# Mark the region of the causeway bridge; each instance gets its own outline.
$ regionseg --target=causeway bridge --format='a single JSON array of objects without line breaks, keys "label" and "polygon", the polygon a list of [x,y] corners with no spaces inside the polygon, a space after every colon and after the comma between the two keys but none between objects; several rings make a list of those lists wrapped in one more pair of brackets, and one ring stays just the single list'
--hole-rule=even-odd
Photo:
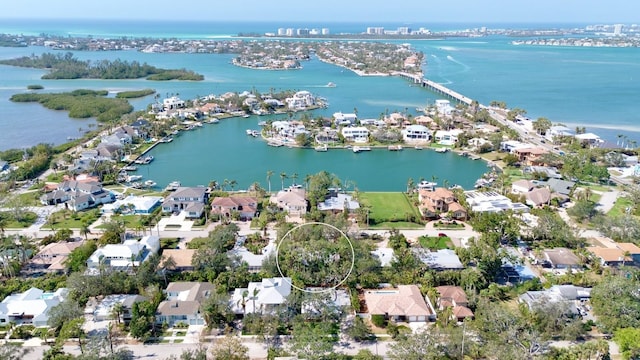
[{"label": "causeway bridge", "polygon": [[420,84],[421,86],[439,94],[445,95],[455,100],[468,105],[471,105],[473,101],[472,99],[465,96],[442,85],[425,78],[421,77],[417,75],[404,72],[393,72],[392,75],[401,77],[405,79],[409,80],[416,84]]}]

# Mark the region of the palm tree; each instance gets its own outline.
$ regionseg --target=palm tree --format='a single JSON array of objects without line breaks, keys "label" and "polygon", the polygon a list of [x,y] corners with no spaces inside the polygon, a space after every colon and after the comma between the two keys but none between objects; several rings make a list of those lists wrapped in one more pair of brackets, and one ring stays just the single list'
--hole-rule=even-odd
[{"label": "palm tree", "polygon": [[296,181],[298,177],[298,173],[294,172],[291,176],[292,181],[292,185],[296,186]]},{"label": "palm tree", "polygon": [[118,302],[112,307],[111,314],[112,317],[115,318],[117,324],[120,324],[121,316],[124,312],[124,307],[122,303]]},{"label": "palm tree", "polygon": [[229,181],[228,179],[224,179],[222,186],[222,190],[225,191],[226,191],[226,187],[229,185]]},{"label": "palm tree", "polygon": [[411,193],[415,185],[413,178],[409,177],[407,183],[407,193]]},{"label": "palm tree", "polygon": [[308,192],[309,189],[309,184],[311,180],[311,175],[307,174],[304,178],[305,188]]},{"label": "palm tree", "polygon": [[233,192],[236,185],[237,185],[237,181],[232,179],[229,183],[230,187],[231,187],[231,191]]},{"label": "palm tree", "polygon": [[286,173],[285,172],[281,172],[280,177],[281,177],[282,189],[283,191],[284,189],[284,180],[288,177]]},{"label": "palm tree", "polygon": [[86,241],[87,239],[88,241],[88,234],[92,233],[91,232],[88,223],[84,222],[81,225],[80,230],[80,234],[84,235]]},{"label": "palm tree", "polygon": [[266,177],[268,184],[268,190],[270,194],[271,192],[271,184],[270,180],[272,175],[273,175],[273,171],[272,170],[268,170],[266,173]]}]

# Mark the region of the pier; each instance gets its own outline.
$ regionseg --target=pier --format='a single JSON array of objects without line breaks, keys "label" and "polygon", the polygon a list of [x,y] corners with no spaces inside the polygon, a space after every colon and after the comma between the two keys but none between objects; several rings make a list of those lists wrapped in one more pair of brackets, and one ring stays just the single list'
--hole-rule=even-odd
[{"label": "pier", "polygon": [[420,84],[421,86],[439,94],[445,95],[452,99],[465,104],[470,105],[472,104],[473,100],[461,94],[442,85],[425,78],[423,78],[417,75],[403,72],[393,72],[392,75],[399,76],[403,78],[411,81],[416,84]]}]

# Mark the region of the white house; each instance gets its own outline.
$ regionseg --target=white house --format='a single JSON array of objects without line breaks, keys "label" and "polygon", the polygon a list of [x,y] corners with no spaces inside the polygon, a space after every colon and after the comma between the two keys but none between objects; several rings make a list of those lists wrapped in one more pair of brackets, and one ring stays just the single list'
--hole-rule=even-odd
[{"label": "white house", "polygon": [[305,214],[307,210],[306,192],[304,188],[291,187],[284,190],[278,191],[278,193],[270,197],[270,203],[274,204],[281,210],[288,212],[289,215],[294,216],[301,216]]},{"label": "white house", "polygon": [[270,255],[275,253],[276,245],[274,241],[270,241],[265,248],[263,248],[261,254],[255,254],[250,251],[244,246],[235,246],[228,254],[233,257],[238,257],[240,261],[247,264],[249,272],[255,273],[262,270],[262,266],[264,259]]},{"label": "white house", "polygon": [[247,288],[236,288],[231,298],[230,303],[231,308],[236,314],[259,313],[269,313],[275,310],[276,306],[283,304],[291,292],[291,278],[275,277],[277,278],[266,278],[259,282],[250,282]]},{"label": "white house", "polygon": [[437,99],[439,100],[435,100],[436,111],[441,115],[450,115],[454,108],[451,105],[449,100],[441,99]]},{"label": "white house", "polygon": [[0,325],[5,325],[12,322],[18,325],[27,324],[33,325],[37,327],[47,326],[48,316],[49,310],[63,301],[66,297],[69,289],[61,288],[52,293],[33,287],[22,293],[14,294],[7,296],[0,304]]},{"label": "white house", "polygon": [[494,191],[490,191],[482,192],[473,190],[471,191],[465,191],[465,195],[467,203],[474,212],[497,212],[509,210],[516,212],[529,212],[530,209],[525,204],[519,203],[514,203],[508,198]]},{"label": "white house", "polygon": [[176,191],[168,195],[163,201],[162,208],[163,213],[175,212],[175,213],[183,211],[185,212],[187,218],[200,218],[203,214],[205,205],[207,198],[206,188],[202,187],[179,187]]},{"label": "white house", "polygon": [[344,127],[342,130],[342,134],[346,140],[363,143],[368,142],[369,130],[365,127]]},{"label": "white house", "polygon": [[94,307],[87,307],[84,313],[92,313],[94,321],[102,321],[114,319],[113,309],[118,304],[122,304],[122,312],[121,317],[124,322],[131,320],[131,310],[134,303],[146,300],[146,298],[140,295],[120,294],[106,295],[103,300]]},{"label": "white house", "polygon": [[585,133],[583,134],[579,134],[575,135],[575,138],[584,143],[590,144],[591,145],[603,142],[603,141],[598,135],[591,133]]},{"label": "white house", "polygon": [[161,203],[163,199],[162,197],[152,196],[140,196],[131,195],[121,200],[117,200],[113,203],[104,205],[101,210],[102,213],[112,213],[119,209],[127,213],[147,215],[152,213]]},{"label": "white house", "polygon": [[347,113],[337,112],[333,114],[333,118],[335,119],[335,124],[338,125],[352,125],[356,123],[357,119],[357,115],[353,113]]},{"label": "white house", "polygon": [[185,107],[185,102],[179,98],[175,96],[172,96],[172,97],[164,99],[163,102],[163,106],[164,110],[173,110],[180,109]]},{"label": "white house", "polygon": [[459,129],[453,129],[451,130],[439,130],[434,134],[435,141],[442,145],[451,146],[458,142],[458,137],[463,131]]},{"label": "white house", "polygon": [[548,140],[552,141],[556,137],[571,137],[575,136],[575,135],[574,131],[569,128],[565,126],[557,125],[553,126],[552,126],[546,131],[545,136]]},{"label": "white house", "polygon": [[291,98],[286,98],[285,100],[289,109],[303,109],[309,106],[315,105],[315,97],[308,91],[299,91],[294,94]]},{"label": "white house", "polygon": [[524,179],[520,179],[522,180],[515,181],[511,186],[511,192],[515,194],[525,194],[531,191],[535,188],[535,184],[532,181]]},{"label": "white house", "polygon": [[424,125],[410,125],[403,129],[402,133],[404,140],[408,142],[413,141],[419,141],[421,142],[430,140],[432,132]]},{"label": "white house", "polygon": [[134,240],[127,240],[120,244],[108,244],[101,248],[99,248],[87,259],[88,274],[95,274],[99,272],[101,265],[116,270],[131,270],[135,267],[139,267],[142,262],[146,261],[151,254],[157,254],[160,247],[159,237],[154,235],[144,236],[140,241]]},{"label": "white house", "polygon": [[329,189],[330,191],[329,196],[322,202],[318,203],[318,208],[320,211],[324,211],[341,212],[346,210],[350,212],[355,210],[359,208],[360,206],[357,200],[354,200],[352,196],[344,193],[340,193],[336,190]]}]

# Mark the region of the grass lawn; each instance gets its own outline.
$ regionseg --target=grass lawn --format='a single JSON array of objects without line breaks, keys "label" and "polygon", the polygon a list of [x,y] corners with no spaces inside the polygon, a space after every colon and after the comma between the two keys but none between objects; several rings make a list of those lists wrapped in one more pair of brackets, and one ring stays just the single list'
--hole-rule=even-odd
[{"label": "grass lawn", "polygon": [[384,222],[369,226],[369,229],[392,229],[405,230],[424,229],[425,225],[408,222],[398,221],[400,222]]},{"label": "grass lawn", "polygon": [[4,227],[8,229],[17,229],[26,228],[32,225],[37,219],[37,213],[27,211],[23,213],[23,221],[17,221],[13,218],[13,214],[10,212],[4,212],[0,213],[1,217],[6,217],[8,221]]},{"label": "grass lawn", "polygon": [[38,191],[29,191],[16,196],[16,201],[23,206],[42,206],[39,199],[40,199],[41,193]]},{"label": "grass lawn", "polygon": [[607,215],[612,216],[621,216],[625,214],[628,207],[630,207],[633,209],[634,205],[630,198],[624,197],[618,197],[613,207],[607,214]]},{"label": "grass lawn", "polygon": [[407,220],[411,218],[420,219],[420,215],[417,208],[413,206],[409,198],[404,193],[380,192],[368,192],[366,193],[361,193],[359,199],[364,206],[370,207],[371,211],[369,215],[370,223],[378,226],[386,222],[402,222],[413,223]]},{"label": "grass lawn", "polygon": [[44,227],[46,228],[50,228],[50,224],[53,224],[55,229],[63,228],[78,229],[82,227],[83,223],[90,224],[97,220],[100,214],[98,209],[92,209],[87,211],[75,212],[68,210],[62,210],[54,213],[50,215],[48,222]]},{"label": "grass lawn", "polygon": [[453,245],[450,238],[445,236],[441,237],[432,237],[422,236],[418,238],[420,244],[423,248],[433,250],[448,249],[452,249]]},{"label": "grass lawn", "polygon": [[174,343],[181,343],[185,340],[183,339],[176,339],[175,338]]},{"label": "grass lawn", "polygon": [[[135,229],[140,226],[140,220],[142,215],[120,215],[118,216],[112,216],[111,219],[113,221],[124,221],[125,227],[128,229]],[[102,229],[106,228],[105,224],[100,225],[96,227]]]},{"label": "grass lawn", "polygon": [[173,237],[171,238],[160,238],[160,245],[161,249],[176,249],[177,246],[179,242],[178,238]]},{"label": "grass lawn", "polygon": [[175,334],[175,336],[179,336],[181,337],[186,336],[186,331],[177,331]]}]

